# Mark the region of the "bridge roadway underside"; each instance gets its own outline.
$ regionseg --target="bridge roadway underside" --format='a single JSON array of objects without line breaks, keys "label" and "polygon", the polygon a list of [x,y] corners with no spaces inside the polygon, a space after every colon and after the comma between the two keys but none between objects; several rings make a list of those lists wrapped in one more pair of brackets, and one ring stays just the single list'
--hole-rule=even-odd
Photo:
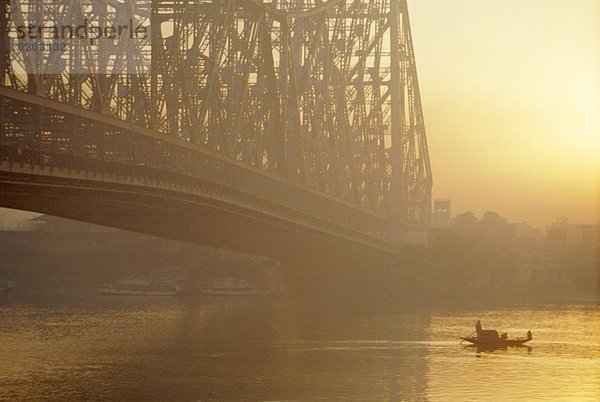
[{"label": "bridge roadway underside", "polygon": [[8,164],[4,162],[0,171],[0,207],[12,208],[48,214],[81,221],[183,241],[275,258],[287,263],[302,264],[369,266],[375,264],[388,264],[401,258],[403,251],[370,246],[356,240],[341,237],[277,217],[238,206],[229,202],[168,189],[96,180],[83,180],[72,172],[62,175],[34,174],[32,167],[24,166],[6,169]]}]

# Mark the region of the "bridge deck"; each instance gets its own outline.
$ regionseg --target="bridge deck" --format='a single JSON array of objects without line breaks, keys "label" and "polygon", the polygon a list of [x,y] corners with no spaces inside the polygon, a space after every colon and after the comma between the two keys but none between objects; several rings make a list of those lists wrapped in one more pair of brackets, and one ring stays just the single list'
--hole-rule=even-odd
[{"label": "bridge deck", "polygon": [[[0,190],[2,194],[1,206],[27,208],[70,218],[220,247],[237,249],[248,252],[255,252],[289,259],[291,243],[286,240],[286,247],[280,246],[285,236],[296,238],[294,258],[304,258],[320,249],[320,258],[327,259],[327,255],[338,254],[341,248],[349,255],[366,254],[371,258],[378,253],[380,260],[402,256],[406,248],[353,229],[218,183],[149,167],[30,150],[14,146],[0,146]],[[191,231],[189,225],[198,227]]]}]

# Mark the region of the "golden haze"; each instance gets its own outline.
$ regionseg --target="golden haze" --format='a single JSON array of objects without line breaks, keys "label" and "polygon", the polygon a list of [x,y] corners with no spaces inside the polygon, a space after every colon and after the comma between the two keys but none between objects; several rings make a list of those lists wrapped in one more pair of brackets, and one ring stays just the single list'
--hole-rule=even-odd
[{"label": "golden haze", "polygon": [[526,220],[538,226],[544,225],[559,216],[569,216],[573,222],[598,222],[600,214],[600,0],[581,0],[567,3],[561,0],[501,0],[430,0],[411,2],[412,25],[435,182],[434,197],[452,199],[455,214],[469,209],[479,215],[488,210],[495,210],[511,220]]}]

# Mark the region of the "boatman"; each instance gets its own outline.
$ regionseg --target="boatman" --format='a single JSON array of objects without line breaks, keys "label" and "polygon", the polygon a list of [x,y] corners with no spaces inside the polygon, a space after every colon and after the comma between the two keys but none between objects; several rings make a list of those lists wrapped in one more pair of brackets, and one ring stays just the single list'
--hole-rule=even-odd
[{"label": "boatman", "polygon": [[481,332],[482,328],[480,320],[478,320],[476,324],[476,331],[478,335]]}]

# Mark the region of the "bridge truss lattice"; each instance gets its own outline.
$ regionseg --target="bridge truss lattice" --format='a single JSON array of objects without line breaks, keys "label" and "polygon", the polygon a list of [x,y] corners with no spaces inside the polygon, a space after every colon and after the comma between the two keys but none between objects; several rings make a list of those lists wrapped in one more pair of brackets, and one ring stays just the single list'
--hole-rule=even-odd
[{"label": "bridge truss lattice", "polygon": [[[1,29],[8,33],[15,24],[68,24],[86,13],[95,19],[113,23],[126,17],[151,26],[149,42],[131,42],[112,50],[111,57],[101,56],[98,48],[81,41],[64,52],[28,53],[10,47],[10,37],[2,37],[0,63],[1,85],[123,120],[179,140],[200,145],[239,162],[340,199],[389,216],[403,223],[427,225],[430,214],[432,177],[406,0],[150,0],[137,2],[138,11],[131,11],[126,3],[114,0],[43,0],[3,1]],[[136,137],[121,138],[118,131],[85,120],[45,111],[35,107],[16,110],[3,103],[4,122],[0,134],[5,141],[34,141],[43,148],[101,158],[111,158],[183,171],[193,153],[176,154],[166,145]]]}]

